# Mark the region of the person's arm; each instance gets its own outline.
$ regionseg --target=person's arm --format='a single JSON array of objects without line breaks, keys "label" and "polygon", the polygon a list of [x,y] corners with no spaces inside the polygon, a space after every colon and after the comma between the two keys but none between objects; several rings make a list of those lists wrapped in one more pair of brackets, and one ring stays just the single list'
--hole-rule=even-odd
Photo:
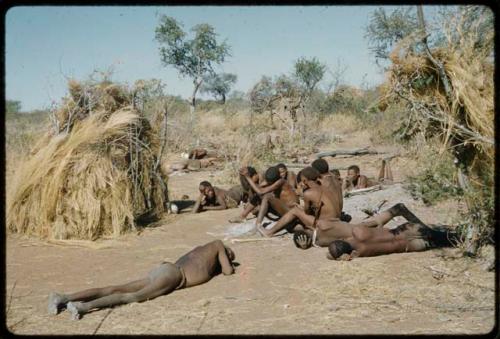
[{"label": "person's arm", "polygon": [[358,179],[358,183],[356,188],[358,189],[367,188],[368,186],[368,180],[366,176],[362,175],[360,175]]},{"label": "person's arm", "polygon": [[202,194],[201,193],[197,200],[195,204],[192,209],[192,213],[198,213],[202,211],[202,203],[204,200],[205,196]]},{"label": "person's arm", "polygon": [[342,186],[342,190],[343,192],[348,191],[350,191],[351,190],[353,185],[351,180],[346,177],[343,182]]},{"label": "person's arm", "polygon": [[217,205],[215,206],[205,206],[204,209],[207,210],[223,210],[227,208],[226,202],[225,199],[225,192],[221,190],[217,190],[216,193],[216,201]]},{"label": "person's arm", "polygon": [[230,259],[229,259],[224,246],[223,245],[221,241],[218,245],[218,255],[217,257],[219,262],[221,266],[221,270],[224,275],[229,275],[234,273],[234,268],[232,264]]},{"label": "person's arm", "polygon": [[261,225],[264,218],[268,211],[269,201],[268,202],[269,195],[264,195],[261,202],[259,209],[259,212],[256,221],[256,225],[260,226]]},{"label": "person's arm", "polygon": [[263,195],[267,193],[272,192],[279,188],[280,187],[286,182],[284,179],[280,179],[271,185],[263,187],[258,186],[252,181],[250,177],[246,176],[245,177],[246,179],[249,184],[256,193],[260,195]]},{"label": "person's arm", "polygon": [[289,185],[293,188],[296,188],[297,186],[296,180],[296,176],[294,172],[292,171],[288,171],[288,181]]}]

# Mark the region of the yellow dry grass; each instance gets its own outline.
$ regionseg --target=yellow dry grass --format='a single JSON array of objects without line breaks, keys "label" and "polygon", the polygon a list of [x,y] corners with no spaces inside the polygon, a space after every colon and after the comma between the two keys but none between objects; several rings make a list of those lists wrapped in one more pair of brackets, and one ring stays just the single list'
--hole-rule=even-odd
[{"label": "yellow dry grass", "polygon": [[[70,87],[71,98],[66,98],[63,107],[56,112],[59,130],[53,135],[49,132],[36,146],[30,157],[20,165],[9,192],[7,203],[7,226],[10,231],[44,238],[61,239],[84,239],[93,240],[103,236],[115,236],[134,228],[136,217],[147,212],[161,213],[166,198],[161,188],[166,177],[154,166],[159,146],[158,137],[150,127],[148,121],[126,101],[126,91],[112,84],[99,84],[93,87],[72,83]],[[95,102],[84,106],[77,94],[85,90],[99,94],[86,98]],[[67,107],[74,107],[71,112]]]}]

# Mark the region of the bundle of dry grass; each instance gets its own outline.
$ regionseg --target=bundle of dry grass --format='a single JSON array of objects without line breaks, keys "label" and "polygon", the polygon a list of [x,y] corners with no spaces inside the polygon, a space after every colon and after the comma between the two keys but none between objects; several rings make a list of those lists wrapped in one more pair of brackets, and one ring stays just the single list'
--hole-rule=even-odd
[{"label": "bundle of dry grass", "polygon": [[70,94],[53,116],[53,129],[37,144],[30,157],[19,169],[7,201],[7,226],[10,231],[44,238],[67,239],[96,239],[105,235],[117,235],[134,228],[138,217],[145,214],[158,215],[162,212],[166,198],[166,177],[161,171],[158,158],[161,153],[160,137],[140,111],[133,109],[131,93],[125,88],[111,83],[83,84],[72,81],[69,85]]},{"label": "bundle of dry grass", "polygon": [[[446,144],[451,138],[459,140],[464,144],[473,144],[478,154],[474,167],[483,167],[486,161],[493,170],[494,148],[494,103],[493,96],[494,90],[492,49],[494,41],[494,29],[482,31],[478,28],[488,19],[483,16],[471,23],[467,7],[457,15],[446,22],[443,28],[444,43],[426,53],[415,47],[415,42],[420,40],[419,35],[410,36],[400,42],[391,54],[392,64],[388,73],[388,96],[409,103],[412,115],[407,122],[424,130],[431,130],[433,134],[441,132]],[[440,72],[440,64],[445,75]]]}]

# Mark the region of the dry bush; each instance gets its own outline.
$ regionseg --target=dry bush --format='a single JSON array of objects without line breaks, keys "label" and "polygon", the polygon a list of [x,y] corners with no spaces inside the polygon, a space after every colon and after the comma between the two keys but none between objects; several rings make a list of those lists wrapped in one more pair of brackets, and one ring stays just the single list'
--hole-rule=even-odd
[{"label": "dry bush", "polygon": [[7,201],[7,226],[10,231],[47,238],[68,239],[94,239],[106,235],[117,235],[134,228],[137,219],[145,214],[156,217],[162,212],[166,198],[166,177],[161,171],[157,163],[161,145],[157,130],[153,129],[147,119],[131,105],[131,96],[127,89],[118,85],[104,82],[94,84],[74,82],[70,83],[70,94],[54,114],[52,130],[38,142],[27,161],[20,166]]}]

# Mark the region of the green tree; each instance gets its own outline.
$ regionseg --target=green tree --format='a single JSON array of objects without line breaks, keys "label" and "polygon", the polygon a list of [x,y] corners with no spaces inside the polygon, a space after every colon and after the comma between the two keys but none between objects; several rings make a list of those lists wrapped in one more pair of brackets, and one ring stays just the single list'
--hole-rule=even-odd
[{"label": "green tree", "polygon": [[322,64],[317,58],[313,58],[309,60],[303,57],[297,60],[294,65],[294,74],[299,83],[302,88],[303,94],[305,96],[310,96],[310,95],[316,86],[323,78],[325,74],[326,70],[326,65]]},{"label": "green tree", "polygon": [[204,81],[200,89],[201,93],[210,93],[216,97],[220,97],[222,104],[225,104],[226,100],[226,95],[230,92],[231,88],[237,81],[237,77],[235,74],[225,73],[219,74],[211,74],[204,77]]},{"label": "green tree", "polygon": [[20,101],[10,100],[6,100],[6,113],[9,115],[16,114],[14,113],[19,113],[21,109],[21,103]]},{"label": "green tree", "polygon": [[222,64],[230,54],[230,46],[225,42],[218,42],[216,33],[213,27],[205,23],[196,25],[191,30],[195,36],[191,39],[187,39],[187,33],[183,31],[182,24],[173,18],[165,15],[161,15],[159,24],[156,28],[155,33],[155,38],[160,45],[159,51],[163,66],[172,66],[177,69],[181,76],[185,76],[192,79],[194,88],[190,100],[191,113],[193,113],[196,105],[196,95],[203,81],[204,76],[215,74],[214,66]]},{"label": "green tree", "polygon": [[388,14],[384,8],[380,7],[373,12],[370,16],[370,21],[365,30],[365,36],[368,40],[369,49],[371,50],[375,57],[377,64],[388,59],[390,53],[397,42],[408,36],[413,32],[419,29],[416,15],[413,7],[399,8],[395,9],[392,13]]}]

